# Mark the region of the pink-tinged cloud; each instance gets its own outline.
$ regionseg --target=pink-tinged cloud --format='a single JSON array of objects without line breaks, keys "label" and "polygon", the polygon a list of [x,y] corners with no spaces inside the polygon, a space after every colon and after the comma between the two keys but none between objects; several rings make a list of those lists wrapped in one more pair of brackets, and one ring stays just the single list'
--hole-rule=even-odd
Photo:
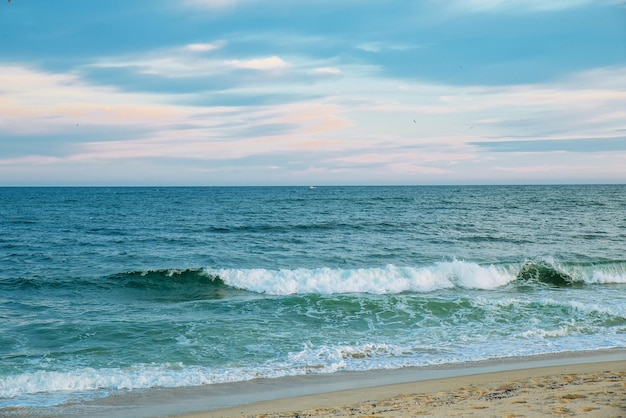
[{"label": "pink-tinged cloud", "polygon": [[[239,106],[186,106],[179,104],[186,99],[201,99],[205,92],[167,95],[131,93],[112,88],[90,85],[75,74],[46,73],[23,67],[0,67],[0,134],[64,133],[78,122],[82,126],[97,125],[103,132],[110,127],[117,129],[115,139],[100,134],[95,138],[85,137],[63,149],[65,155],[43,156],[39,149],[31,150],[32,155],[1,160],[4,169],[41,166],[61,168],[65,165],[101,162],[107,164],[142,164],[151,159],[162,159],[224,162],[258,158],[259,167],[289,167],[288,161],[305,161],[321,173],[367,174],[368,178],[425,176],[492,180],[498,176],[513,178],[528,174],[517,170],[516,166],[541,167],[536,153],[531,161],[523,155],[517,160],[502,153],[497,154],[471,144],[477,142],[501,141],[529,134],[527,124],[510,125],[512,120],[527,117],[544,131],[536,140],[580,137],[582,132],[593,131],[595,138],[610,137],[610,133],[625,128],[626,90],[626,68],[614,68],[579,74],[559,83],[521,86],[453,86],[404,81],[400,89],[398,80],[381,78],[362,69],[350,68],[349,76],[334,78],[319,77],[312,83],[294,85],[290,78],[265,85],[236,87],[227,92],[236,95],[257,95],[299,93],[306,99],[286,103]],[[618,165],[616,156],[604,155],[607,162],[585,163],[563,153],[571,166],[624,176]],[[272,57],[241,61],[229,67],[268,71],[290,67],[282,58]],[[329,69],[335,68],[299,64],[292,67],[310,76],[310,68]],[[204,48],[197,46],[196,51],[177,52],[192,58]]]},{"label": "pink-tinged cloud", "polygon": [[0,71],[0,89],[4,92],[0,104],[0,112],[3,122],[1,126],[5,132],[28,134],[57,132],[79,124],[111,126],[120,125],[140,125],[157,127],[173,123],[189,114],[190,110],[180,106],[168,105],[164,96],[122,92],[113,88],[89,85],[73,74],[60,74],[46,73],[23,67],[11,67],[1,66]]},{"label": "pink-tinged cloud", "polygon": [[352,125],[349,119],[344,116],[345,110],[339,106],[331,104],[315,103],[301,103],[282,107],[284,116],[280,117],[278,121],[286,123],[295,123],[303,126],[302,134],[318,134],[324,132],[341,130]]}]

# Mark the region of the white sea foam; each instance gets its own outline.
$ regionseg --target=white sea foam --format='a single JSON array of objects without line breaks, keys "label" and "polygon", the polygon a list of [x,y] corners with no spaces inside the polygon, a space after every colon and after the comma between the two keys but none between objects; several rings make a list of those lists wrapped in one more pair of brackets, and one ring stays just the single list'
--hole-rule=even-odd
[{"label": "white sea foam", "polygon": [[616,272],[598,271],[594,271],[591,277],[587,282],[594,284],[609,284],[613,283],[618,284],[622,284],[626,283],[626,272]]},{"label": "white sea foam", "polygon": [[[84,399],[107,395],[112,392],[138,389],[197,386],[250,380],[260,378],[275,378],[313,373],[333,373],[340,370],[349,369],[354,370],[376,368],[376,365],[385,367],[384,363],[370,363],[363,361],[362,367],[354,367],[353,362],[377,356],[384,357],[399,349],[387,344],[364,344],[359,346],[341,346],[337,347],[308,345],[300,352],[292,353],[283,361],[274,361],[264,365],[236,368],[213,368],[198,366],[187,366],[181,363],[157,365],[137,365],[126,368],[106,368],[102,369],[86,368],[63,371],[46,371],[42,370],[14,375],[0,377],[0,409],[14,405],[25,406],[49,406],[62,403],[79,395]],[[402,367],[402,364],[390,364],[386,367]]]},{"label": "white sea foam", "polygon": [[567,326],[562,326],[554,330],[537,329],[533,329],[520,333],[519,335],[524,338],[553,338],[564,337],[570,335],[579,330],[572,330],[572,328]]},{"label": "white sea foam", "polygon": [[[571,300],[565,300],[548,297],[538,299],[506,298],[491,300],[487,298],[478,297],[473,299],[472,304],[479,306],[483,309],[488,309],[492,306],[498,309],[516,307],[527,310],[534,305],[540,305],[546,307],[554,306],[570,312],[576,311],[581,315],[589,317],[594,317],[619,318],[626,319],[626,305],[613,304],[591,303],[587,301]],[[529,317],[528,321],[534,321],[537,317]]]},{"label": "white sea foam", "polygon": [[265,269],[225,269],[207,272],[219,276],[227,285],[255,292],[276,295],[305,294],[313,293],[320,294],[345,294],[350,293],[395,294],[406,292],[426,292],[455,287],[475,289],[492,289],[500,287],[514,280],[515,276],[506,270],[493,266],[481,266],[475,263],[460,261],[439,262],[427,267],[399,267],[392,265],[381,268],[342,269],[334,268],[269,270]]},{"label": "white sea foam", "polygon": [[[526,344],[503,351],[501,346],[486,342],[468,350],[447,349],[443,347],[431,347],[377,343],[323,345],[305,344],[301,351],[293,352],[281,361],[273,361],[264,365],[236,368],[211,368],[199,366],[187,366],[181,363],[157,365],[138,365],[122,369],[110,368],[101,369],[87,368],[64,371],[40,371],[0,377],[0,409],[13,406],[51,406],[78,399],[88,399],[108,395],[113,392],[138,389],[199,386],[249,380],[259,378],[273,378],[309,374],[323,374],[346,370],[394,369],[411,366],[421,366],[482,360],[510,355],[528,355],[545,353],[560,349],[565,351],[589,349],[584,340],[574,339],[567,344],[559,343],[560,339],[579,333],[567,327],[561,327],[554,330],[531,329],[516,336],[525,340],[544,341],[548,339],[554,341],[546,344]],[[623,346],[623,339],[604,339],[597,342],[602,347]]]},{"label": "white sea foam", "polygon": [[[274,369],[270,367],[219,369],[214,369],[197,366],[188,366],[178,363],[161,365],[139,365],[123,369],[102,369],[86,368],[67,371],[40,371],[0,377],[0,400],[13,398],[36,394],[68,393],[77,393],[89,391],[113,391],[161,387],[195,386],[248,380],[261,377],[268,377],[272,378],[306,373],[297,369]],[[2,408],[4,402],[0,402]]]},{"label": "white sea foam", "polygon": [[567,303],[567,304],[576,310],[586,315],[591,316],[600,316],[617,318],[626,319],[626,306],[623,305],[619,306],[609,306],[595,303],[591,303],[575,301],[571,301]]},{"label": "white sea foam", "polygon": [[558,271],[561,271],[570,275],[577,281],[589,284],[626,284],[626,264],[622,262],[596,265],[571,265],[565,266],[552,259],[546,259],[546,261]]}]

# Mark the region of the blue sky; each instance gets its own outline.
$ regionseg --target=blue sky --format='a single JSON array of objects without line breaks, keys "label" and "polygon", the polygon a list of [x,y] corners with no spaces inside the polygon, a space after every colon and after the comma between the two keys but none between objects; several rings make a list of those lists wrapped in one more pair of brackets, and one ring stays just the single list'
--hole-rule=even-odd
[{"label": "blue sky", "polygon": [[326,0],[13,0],[0,2],[0,185],[256,185],[626,183],[626,3],[622,0],[424,0],[420,1]]}]

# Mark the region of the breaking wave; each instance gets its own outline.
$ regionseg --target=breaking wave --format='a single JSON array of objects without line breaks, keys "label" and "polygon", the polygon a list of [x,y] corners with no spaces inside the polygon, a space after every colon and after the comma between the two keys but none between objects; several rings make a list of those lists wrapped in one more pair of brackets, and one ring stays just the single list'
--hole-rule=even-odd
[{"label": "breaking wave", "polygon": [[141,297],[170,300],[221,299],[232,295],[252,292],[258,294],[272,295],[315,294],[381,294],[424,293],[453,288],[486,290],[492,290],[508,285],[558,287],[626,283],[626,263],[589,264],[563,265],[553,261],[531,261],[518,264],[482,265],[472,262],[456,260],[438,262],[431,265],[419,267],[390,265],[379,267],[349,269],[324,267],[319,268],[269,269],[261,268],[239,269],[198,268],[192,269],[161,269],[124,272],[101,278],[83,278],[54,281],[35,278],[18,278],[0,281],[0,290],[21,290],[70,287],[75,289],[82,287],[120,291]]}]

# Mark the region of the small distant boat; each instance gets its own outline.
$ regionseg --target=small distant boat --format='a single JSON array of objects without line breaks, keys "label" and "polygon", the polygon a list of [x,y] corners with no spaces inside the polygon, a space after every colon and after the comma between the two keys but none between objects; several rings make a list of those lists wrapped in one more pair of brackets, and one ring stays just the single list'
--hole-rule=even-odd
[{"label": "small distant boat", "polygon": [[313,186],[309,186],[309,189],[314,189],[317,187]]}]

